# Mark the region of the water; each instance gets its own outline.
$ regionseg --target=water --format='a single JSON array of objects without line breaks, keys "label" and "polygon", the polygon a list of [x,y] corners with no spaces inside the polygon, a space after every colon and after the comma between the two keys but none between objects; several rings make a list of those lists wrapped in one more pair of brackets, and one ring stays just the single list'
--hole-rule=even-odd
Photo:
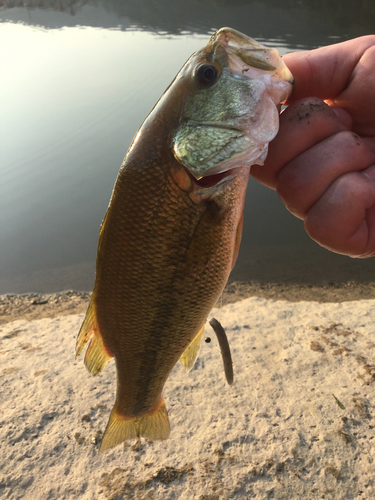
[{"label": "water", "polygon": [[[28,7],[17,7],[21,2],[7,2],[7,8],[0,9],[0,108],[1,112],[0,149],[0,293],[53,292],[67,289],[90,290],[93,284],[98,233],[121,162],[138,127],[190,54],[206,44],[211,33],[223,26],[230,26],[279,49],[280,53],[317,47],[369,33],[374,25],[375,9],[370,2],[328,1],[244,2],[168,0],[118,1],[107,2],[75,2],[57,1],[43,2],[44,9],[29,1]],[[305,234],[302,223],[286,211],[275,193],[251,180],[246,201],[244,234],[239,258],[231,279],[276,282],[318,283],[374,280],[374,260],[356,260],[333,254],[321,248]]]}]

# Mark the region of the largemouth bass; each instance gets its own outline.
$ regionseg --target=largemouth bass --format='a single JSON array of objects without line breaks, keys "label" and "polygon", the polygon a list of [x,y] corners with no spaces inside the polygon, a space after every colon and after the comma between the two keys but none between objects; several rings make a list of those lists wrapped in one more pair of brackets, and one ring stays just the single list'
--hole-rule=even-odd
[{"label": "largemouth bass", "polygon": [[110,358],[115,357],[117,376],[117,390],[115,403],[99,451],[104,451],[130,438],[166,439],[170,433],[169,421],[162,393],[165,382],[180,357],[188,369],[192,367],[198,354],[206,319],[221,294],[236,260],[241,238],[244,200],[251,164],[262,164],[266,156],[268,144],[278,131],[278,104],[286,99],[291,89],[292,76],[275,50],[267,48],[235,30],[223,28],[212,37],[206,47],[191,56],[141,126],[122,164],[99,235],[95,283],[90,304],[78,337],[76,351],[78,357],[90,339],[85,358],[86,367],[94,375],[98,374]]}]

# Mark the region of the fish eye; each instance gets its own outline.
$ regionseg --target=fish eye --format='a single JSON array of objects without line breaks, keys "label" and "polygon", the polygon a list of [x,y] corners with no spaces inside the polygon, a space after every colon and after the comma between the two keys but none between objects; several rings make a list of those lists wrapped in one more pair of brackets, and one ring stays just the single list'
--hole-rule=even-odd
[{"label": "fish eye", "polygon": [[212,83],[215,81],[218,74],[218,71],[215,66],[208,64],[203,64],[197,68],[196,72],[196,76],[199,82],[205,84]]}]

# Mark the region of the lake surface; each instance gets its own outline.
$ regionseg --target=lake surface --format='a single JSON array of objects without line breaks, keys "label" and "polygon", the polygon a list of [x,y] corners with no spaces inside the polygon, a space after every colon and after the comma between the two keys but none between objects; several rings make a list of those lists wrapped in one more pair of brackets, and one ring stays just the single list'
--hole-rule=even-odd
[{"label": "lake surface", "polygon": [[[375,25],[375,3],[369,2],[301,0],[253,2],[249,1],[127,0],[69,2],[62,1],[43,1],[43,9],[31,0],[26,8],[19,2],[7,2],[7,7],[0,8],[0,77],[1,85],[0,176],[0,293],[53,292],[69,289],[91,290],[93,285],[98,233],[121,162],[140,124],[191,53],[205,45],[210,35],[222,26],[231,26],[268,45],[276,47],[281,53],[314,48],[370,33]],[[319,283],[375,280],[374,259],[358,260],[333,254],[321,248],[305,234],[302,223],[287,212],[275,193],[251,180],[247,194],[243,240],[238,261],[230,279],[245,281]]]}]

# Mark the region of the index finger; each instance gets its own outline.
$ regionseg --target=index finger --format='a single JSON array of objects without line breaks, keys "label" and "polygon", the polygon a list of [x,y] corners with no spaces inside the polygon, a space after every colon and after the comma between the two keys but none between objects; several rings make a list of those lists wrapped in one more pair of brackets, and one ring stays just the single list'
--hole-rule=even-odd
[{"label": "index finger", "polygon": [[269,145],[269,149],[267,157],[263,166],[257,165],[252,165],[251,170],[251,175],[261,183],[273,189],[276,189],[277,177],[281,169],[292,160],[316,144],[333,135],[339,132],[347,129],[332,108],[331,108],[320,99],[314,97],[303,99],[289,106],[280,116],[280,129],[274,140]]},{"label": "index finger", "polygon": [[337,96],[347,87],[354,69],[367,49],[375,45],[375,35],[369,35],[309,51],[297,52],[284,55],[283,60],[293,74],[295,81],[294,89],[287,103],[288,104],[305,97],[314,96],[326,100],[334,98]]}]

